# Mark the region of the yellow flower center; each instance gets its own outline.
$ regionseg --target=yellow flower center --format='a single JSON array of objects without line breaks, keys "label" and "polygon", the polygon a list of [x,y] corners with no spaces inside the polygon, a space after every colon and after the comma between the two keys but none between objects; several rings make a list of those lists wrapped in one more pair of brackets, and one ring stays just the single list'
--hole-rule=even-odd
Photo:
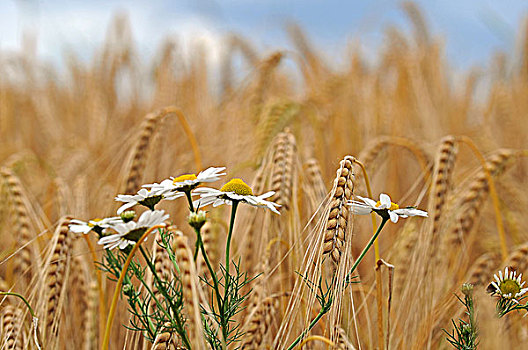
[{"label": "yellow flower center", "polygon": [[97,225],[98,224],[93,224],[92,222],[98,223],[99,222],[103,220],[100,218],[96,218],[94,219],[89,221],[88,224],[89,227],[93,227]]},{"label": "yellow flower center", "polygon": [[506,295],[511,293],[512,297],[516,297],[514,296],[521,291],[521,289],[517,281],[515,280],[510,279],[506,279],[500,283],[499,288],[502,294]]},{"label": "yellow flower center", "polygon": [[[399,205],[395,203],[391,202],[391,205],[389,209],[387,210],[395,210],[399,209]],[[376,207],[380,207],[381,206],[381,202],[379,200],[376,204]]]},{"label": "yellow flower center", "polygon": [[252,189],[242,180],[237,178],[234,178],[221,187],[220,191],[225,192],[233,192],[239,195],[253,195]]},{"label": "yellow flower center", "polygon": [[186,180],[196,180],[197,178],[198,177],[194,174],[186,174],[179,176],[175,178],[174,177],[173,183],[182,182]]}]

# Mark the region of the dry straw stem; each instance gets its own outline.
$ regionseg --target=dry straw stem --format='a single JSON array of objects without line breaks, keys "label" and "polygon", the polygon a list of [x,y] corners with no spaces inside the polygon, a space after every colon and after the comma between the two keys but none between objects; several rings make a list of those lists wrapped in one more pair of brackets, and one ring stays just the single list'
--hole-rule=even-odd
[{"label": "dry straw stem", "polygon": [[138,140],[131,154],[131,159],[128,167],[124,193],[135,193],[140,186],[145,168],[146,161],[148,154],[149,147],[154,136],[156,127],[160,120],[169,114],[175,114],[189,140],[193,152],[197,171],[202,169],[202,163],[201,156],[196,139],[182,111],[176,107],[172,106],[168,106],[146,116],[141,127],[141,132]]},{"label": "dry straw stem", "polygon": [[336,347],[336,344],[329,339],[325,337],[317,335],[312,335],[303,340],[303,342],[298,346],[301,348],[302,348],[306,345],[312,342],[320,342],[324,343],[328,346],[334,348]]},{"label": "dry straw stem", "polygon": [[10,304],[5,305],[2,311],[2,340],[0,344],[2,349],[7,349],[20,350],[24,349],[24,345],[26,337],[24,334],[23,326],[22,326],[24,318],[24,312],[20,308]]}]

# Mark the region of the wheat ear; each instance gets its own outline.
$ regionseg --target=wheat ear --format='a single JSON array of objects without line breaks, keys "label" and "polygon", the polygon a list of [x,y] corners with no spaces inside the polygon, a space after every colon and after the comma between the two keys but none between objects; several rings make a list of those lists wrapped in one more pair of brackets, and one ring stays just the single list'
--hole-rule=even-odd
[{"label": "wheat ear", "polygon": [[61,299],[65,289],[64,287],[70,265],[72,246],[72,239],[70,236],[69,224],[71,219],[70,217],[64,217],[61,220],[54,234],[55,240],[49,261],[46,273],[47,299],[45,320],[46,330],[46,338],[49,344],[54,344],[58,333],[61,315]]},{"label": "wheat ear", "polygon": [[292,193],[293,179],[295,175],[295,160],[296,146],[295,137],[289,132],[280,132],[277,136],[274,143],[273,168],[271,178],[271,188],[275,193],[271,200],[282,206],[280,210],[289,210],[292,198],[291,197]]},{"label": "wheat ear", "polygon": [[340,163],[334,183],[334,189],[326,226],[326,232],[324,238],[323,249],[323,253],[330,255],[335,265],[338,265],[345,245],[345,232],[347,231],[348,217],[349,212],[346,206],[347,202],[352,199],[354,184],[354,175],[352,167],[353,161],[353,157],[347,155]]},{"label": "wheat ear", "polygon": [[23,318],[23,311],[19,308],[13,305],[9,304],[4,307],[2,314],[2,344],[1,348],[17,350],[21,350],[24,349],[24,338],[22,326]]},{"label": "wheat ear", "polygon": [[0,175],[4,178],[11,201],[10,202],[13,209],[14,217],[14,224],[13,231],[17,233],[18,239],[18,243],[21,247],[15,256],[13,263],[14,265],[14,275],[18,276],[22,279],[22,283],[27,286],[36,272],[32,269],[33,263],[33,257],[38,256],[38,250],[34,246],[29,244],[33,238],[31,231],[30,216],[26,204],[28,201],[17,176],[13,173],[11,169],[3,167],[0,171]]},{"label": "wheat ear", "polygon": [[271,296],[266,298],[256,305],[254,310],[251,313],[248,321],[248,325],[241,345],[241,349],[250,350],[257,350],[263,348],[265,337],[269,330],[273,320],[273,316],[279,308],[279,301],[277,297]]}]

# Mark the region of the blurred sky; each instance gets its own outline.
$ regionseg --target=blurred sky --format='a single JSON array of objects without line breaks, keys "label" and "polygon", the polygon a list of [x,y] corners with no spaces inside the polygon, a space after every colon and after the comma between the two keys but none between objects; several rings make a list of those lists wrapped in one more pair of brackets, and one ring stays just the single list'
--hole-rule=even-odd
[{"label": "blurred sky", "polygon": [[[102,43],[110,20],[118,12],[127,13],[131,24],[136,48],[148,58],[158,52],[160,42],[168,35],[172,35],[185,44],[200,39],[212,49],[213,57],[219,56],[223,48],[222,39],[226,33],[233,32],[241,34],[256,44],[258,48],[270,50],[293,47],[284,28],[289,21],[295,21],[306,31],[310,40],[330,58],[342,56],[344,44],[358,38],[365,55],[375,57],[375,52],[383,43],[384,31],[390,24],[405,31],[411,28],[399,1],[379,0],[364,1],[310,0],[130,0],[0,0],[0,52],[19,50],[23,32],[36,33],[38,55],[56,64],[65,50],[73,50],[87,60]],[[444,39],[449,62],[456,68],[463,69],[487,63],[492,53],[499,50],[509,53],[515,52],[520,28],[528,13],[528,0],[421,0],[416,2],[422,10],[431,32]]]}]

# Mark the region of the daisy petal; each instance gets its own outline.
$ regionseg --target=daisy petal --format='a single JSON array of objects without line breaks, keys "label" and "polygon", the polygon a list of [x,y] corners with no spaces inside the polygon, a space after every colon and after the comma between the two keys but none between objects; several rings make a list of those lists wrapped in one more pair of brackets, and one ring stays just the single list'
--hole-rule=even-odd
[{"label": "daisy petal", "polygon": [[391,198],[386,194],[382,193],[381,195],[380,193],[380,200],[381,206],[380,204],[379,209],[387,209],[391,208]]},{"label": "daisy petal", "polygon": [[393,223],[397,223],[399,218],[399,216],[395,213],[394,212],[389,210],[388,212],[390,217],[390,219]]}]

